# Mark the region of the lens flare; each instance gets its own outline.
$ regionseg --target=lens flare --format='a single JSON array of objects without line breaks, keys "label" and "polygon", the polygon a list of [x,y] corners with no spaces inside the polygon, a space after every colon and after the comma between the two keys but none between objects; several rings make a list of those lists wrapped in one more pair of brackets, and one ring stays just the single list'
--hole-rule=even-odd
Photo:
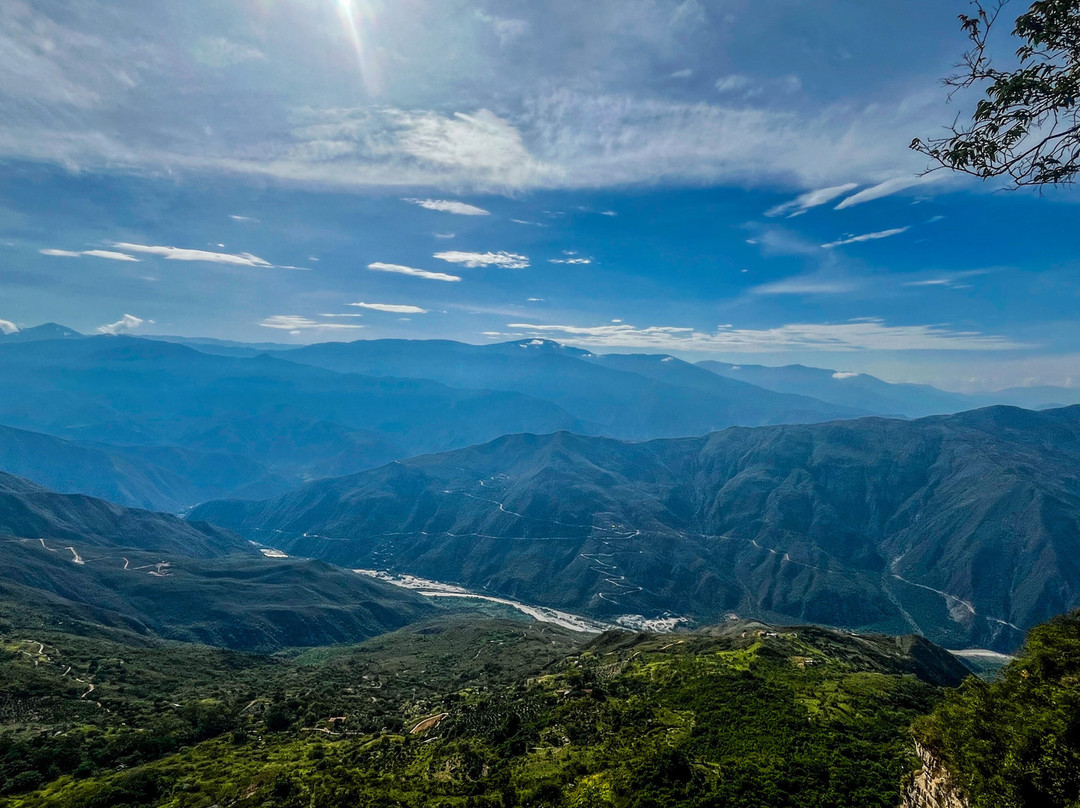
[{"label": "lens flare", "polygon": [[344,31],[356,54],[358,68],[361,80],[369,95],[378,95],[382,89],[381,74],[377,59],[371,46],[371,35],[377,23],[377,15],[373,4],[367,0],[335,0]]}]

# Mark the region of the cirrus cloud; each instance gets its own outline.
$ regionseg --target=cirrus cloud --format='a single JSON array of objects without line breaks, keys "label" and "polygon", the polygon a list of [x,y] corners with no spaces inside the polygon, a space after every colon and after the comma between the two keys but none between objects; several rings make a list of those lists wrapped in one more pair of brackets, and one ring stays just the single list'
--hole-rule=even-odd
[{"label": "cirrus cloud", "polygon": [[738,329],[726,324],[711,332],[703,332],[690,327],[657,326],[639,327],[626,323],[586,326],[547,324],[511,323],[507,326],[530,336],[560,335],[581,345],[626,348],[654,348],[670,351],[741,353],[758,353],[782,350],[856,351],[868,350],[885,351],[933,350],[950,351],[994,351],[1013,350],[1031,347],[1002,336],[963,330],[952,330],[945,324],[891,326],[876,318],[862,318],[840,323],[795,323],[767,329]]},{"label": "cirrus cloud", "polygon": [[[348,330],[364,328],[366,326],[359,324],[322,322],[306,317],[295,315],[276,315],[265,318],[257,324],[263,327],[280,330],[284,330],[296,333],[303,330]],[[346,315],[321,315],[319,316],[331,317],[348,316]]]},{"label": "cirrus cloud", "polygon": [[907,232],[911,226],[903,226],[905,227],[894,228],[858,235],[848,235],[832,242],[827,243],[820,245],[826,249],[830,249],[840,246],[887,238]]},{"label": "cirrus cloud", "polygon": [[449,282],[457,282],[463,279],[459,276],[443,273],[434,272],[422,269],[396,264],[380,262],[374,262],[367,265],[368,270],[405,275],[438,281]]},{"label": "cirrus cloud", "polygon": [[74,251],[59,249],[48,248],[39,250],[40,254],[48,256],[59,257],[76,257],[87,256],[119,261],[134,262],[140,262],[138,258],[121,252],[97,249],[81,251]]},{"label": "cirrus cloud", "polygon": [[389,313],[406,314],[424,314],[429,312],[427,310],[413,305],[401,304],[367,303],[369,302],[354,302],[346,305],[372,310]]},{"label": "cirrus cloud", "polygon": [[435,258],[464,266],[468,268],[478,268],[494,266],[513,269],[521,269],[530,267],[529,257],[522,255],[505,251],[493,252],[443,251],[434,254]]},{"label": "cirrus cloud", "polygon": [[473,205],[454,200],[420,199],[406,197],[406,201],[426,209],[459,215],[472,216],[483,216],[490,215],[489,211]]}]

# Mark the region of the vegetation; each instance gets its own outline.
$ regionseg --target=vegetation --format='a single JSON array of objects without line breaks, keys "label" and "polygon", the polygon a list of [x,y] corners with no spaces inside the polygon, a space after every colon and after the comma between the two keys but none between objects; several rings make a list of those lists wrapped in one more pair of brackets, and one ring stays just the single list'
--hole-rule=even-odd
[{"label": "vegetation", "polygon": [[1001,0],[990,6],[977,1],[974,15],[960,15],[961,24],[973,46],[963,57],[962,72],[944,81],[955,90],[985,86],[985,97],[977,103],[970,126],[953,125],[949,136],[927,140],[916,139],[911,146],[942,166],[984,179],[1005,176],[1016,186],[1040,186],[1073,182],[1080,168],[1080,0],[1039,0],[1017,19],[1012,34],[1023,42],[1016,52],[1018,65],[1008,70],[994,65],[988,51],[989,34],[1007,2]]},{"label": "vegetation", "polygon": [[973,678],[948,696],[930,716],[916,723],[916,737],[944,763],[975,808],[1019,808],[1024,805],[1045,808],[1076,808],[1080,803],[1080,611],[1054,619],[1030,632],[1023,654],[1005,669],[1000,678],[989,684]]},{"label": "vegetation", "polygon": [[906,665],[934,678],[891,640],[857,638],[819,630],[779,633],[744,624],[715,636],[610,633],[593,640],[548,626],[521,622],[445,620],[409,628],[359,645],[261,657],[180,645],[133,646],[57,635],[44,644],[7,638],[0,659],[2,733],[0,737],[0,786],[10,806],[359,806],[713,806],[895,806],[902,777],[913,765],[907,726],[939,698],[939,688],[901,671]]}]

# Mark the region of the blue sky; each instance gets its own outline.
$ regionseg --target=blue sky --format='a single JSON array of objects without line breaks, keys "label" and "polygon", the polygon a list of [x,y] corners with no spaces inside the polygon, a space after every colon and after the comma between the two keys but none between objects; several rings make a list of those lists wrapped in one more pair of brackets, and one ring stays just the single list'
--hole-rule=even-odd
[{"label": "blue sky", "polygon": [[477,343],[537,335],[598,350],[655,352],[768,364],[798,362],[971,390],[1026,384],[1079,385],[1076,193],[1005,192],[940,174],[918,178],[925,164],[906,147],[965,109],[963,100],[946,107],[940,82],[964,46],[954,18],[967,3],[601,0],[568,2],[429,0],[248,0],[232,3],[67,2],[0,0],[0,329],[57,321],[87,332],[166,333],[289,343],[381,337],[448,337]]}]

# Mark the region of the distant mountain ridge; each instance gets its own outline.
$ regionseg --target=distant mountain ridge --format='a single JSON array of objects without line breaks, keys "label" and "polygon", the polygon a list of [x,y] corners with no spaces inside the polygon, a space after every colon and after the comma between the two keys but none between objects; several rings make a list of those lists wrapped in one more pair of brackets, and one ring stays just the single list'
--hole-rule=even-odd
[{"label": "distant mountain ridge", "polygon": [[129,507],[178,513],[210,498],[227,496],[270,496],[286,492],[291,487],[286,480],[275,476],[263,465],[236,454],[194,451],[177,447],[121,446],[99,443],[69,441],[44,434],[0,426],[0,469],[61,493],[83,493]]},{"label": "distant mountain ridge", "polygon": [[775,391],[813,396],[819,399],[871,411],[878,414],[912,417],[952,413],[976,408],[988,403],[985,399],[940,390],[929,385],[888,383],[867,374],[846,372],[796,365],[775,367],[747,364],[737,364],[708,360],[697,363],[699,367],[726,378],[737,379]]},{"label": "distant mountain ridge", "polygon": [[274,543],[289,552],[352,566],[380,566],[607,618],[626,612],[686,614],[709,622],[730,613],[888,631],[918,631],[941,643],[1012,649],[1026,628],[1080,603],[1080,407],[1043,412],[998,407],[910,422],[873,418],[813,425],[733,429],[699,438],[632,443],[566,434],[508,436],[482,446],[405,461],[349,477],[318,482],[264,503],[210,502],[192,514]]},{"label": "distant mountain ridge", "polygon": [[273,651],[288,646],[358,641],[434,615],[438,610],[412,592],[312,560],[266,558],[253,544],[228,530],[159,513],[130,509],[87,496],[58,494],[11,475],[0,473],[0,612],[28,629],[38,625],[74,633],[100,634],[109,630],[251,650]]},{"label": "distant mountain ridge", "polygon": [[323,343],[288,351],[280,358],[339,372],[433,380],[458,388],[510,391],[550,401],[588,423],[598,425],[598,433],[632,439],[702,434],[732,425],[756,425],[793,422],[813,422],[865,415],[868,411],[830,404],[804,396],[779,394],[746,383],[725,380],[672,357],[639,355],[599,355],[546,340],[524,339],[511,342],[480,346],[442,340],[364,340],[348,343]]}]

